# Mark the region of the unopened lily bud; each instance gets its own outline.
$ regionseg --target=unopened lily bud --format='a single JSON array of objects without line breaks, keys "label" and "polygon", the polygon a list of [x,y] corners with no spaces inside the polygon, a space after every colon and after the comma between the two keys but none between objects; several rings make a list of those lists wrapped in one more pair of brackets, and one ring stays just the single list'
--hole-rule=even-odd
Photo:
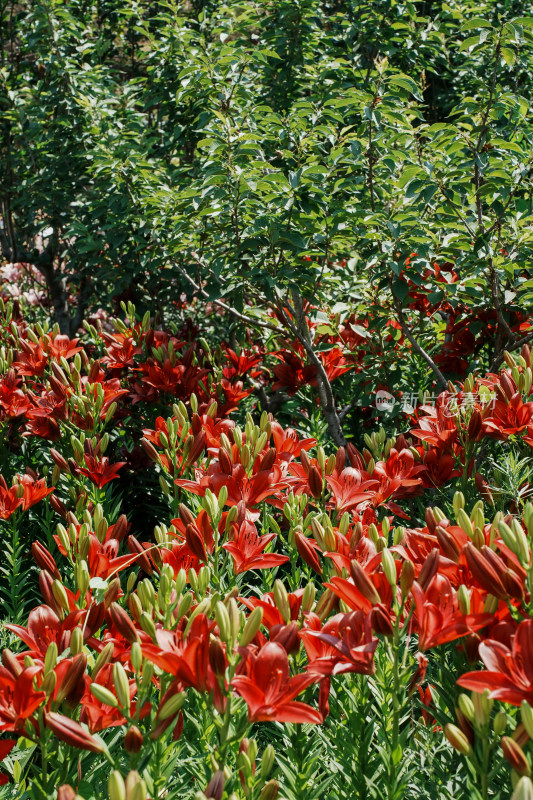
[{"label": "unopened lily bud", "polygon": [[504,736],[501,740],[501,746],[504,756],[512,768],[520,775],[531,776],[531,770],[529,762],[525,753],[518,743],[510,737]]},{"label": "unopened lily bud", "polygon": [[148,796],[147,787],[145,782],[143,779],[139,779],[135,784],[131,790],[127,792],[127,796],[128,800],[147,800]]},{"label": "unopened lily bud", "polygon": [[499,602],[498,598],[493,595],[489,594],[486,598],[484,605],[483,611],[484,613],[495,614],[498,608]]},{"label": "unopened lily bud", "polygon": [[192,607],[194,600],[193,594],[191,592],[187,592],[182,598],[178,606],[176,614],[178,620],[187,615]]},{"label": "unopened lily bud", "polygon": [[274,778],[266,783],[261,792],[259,796],[259,800],[275,800],[278,794],[279,790],[279,784]]},{"label": "unopened lily bud", "polygon": [[131,593],[129,596],[127,601],[129,610],[132,617],[136,622],[139,622],[141,614],[143,613],[143,609],[141,601],[139,597],[136,593]]},{"label": "unopened lily bud", "polygon": [[187,574],[185,570],[181,568],[176,578],[175,583],[175,589],[178,596],[181,595],[184,589],[187,582]]},{"label": "unopened lily bud", "polygon": [[311,582],[306,585],[302,598],[302,604],[301,608],[303,613],[307,613],[311,611],[314,604],[316,593],[316,589],[315,584]]},{"label": "unopened lily bud", "polygon": [[342,535],[346,535],[348,531],[350,523],[350,515],[348,512],[344,512],[339,524],[339,531]]},{"label": "unopened lily bud", "polygon": [[324,536],[324,542],[327,552],[335,552],[337,549],[337,542],[335,534],[331,527],[325,527]]},{"label": "unopened lily bud", "polygon": [[41,684],[40,689],[48,695],[52,694],[54,692],[57,682],[57,675],[54,671],[50,671],[45,677]]},{"label": "unopened lily bud", "polygon": [[100,702],[106,705],[108,705],[114,708],[117,708],[119,704],[114,694],[109,690],[105,687],[97,683],[92,683],[89,688],[94,697]]},{"label": "unopened lily bud", "polygon": [[413,562],[407,559],[403,564],[400,574],[400,587],[402,596],[402,600],[406,598],[411,590],[415,577],[415,568]]},{"label": "unopened lily bud", "polygon": [[444,731],[446,737],[454,749],[465,755],[469,755],[471,751],[471,746],[465,734],[454,724],[449,723],[445,725]]},{"label": "unopened lily bud", "polygon": [[493,729],[496,736],[500,736],[505,730],[507,725],[507,714],[503,711],[499,711],[495,716],[493,722]]},{"label": "unopened lily bud", "polygon": [[464,693],[460,693],[458,700],[458,704],[459,708],[468,721],[473,722],[475,718],[475,708],[473,703],[470,697]]},{"label": "unopened lily bud", "polygon": [[240,638],[240,647],[246,647],[253,640],[259,629],[262,621],[262,610],[260,607],[256,607],[249,615]]},{"label": "unopened lily bud", "polygon": [[336,463],[336,456],[332,454],[328,457],[328,458],[325,465],[325,474],[328,476],[332,474],[335,469]]},{"label": "unopened lily bud", "polygon": [[464,616],[470,614],[470,596],[467,587],[462,583],[457,592],[457,597],[459,608],[461,612]]},{"label": "unopened lily bud", "polygon": [[447,519],[446,515],[444,513],[439,507],[435,506],[434,506],[432,510],[437,524],[443,523],[442,522],[442,521]]},{"label": "unopened lily bud", "polygon": [[396,587],[397,581],[396,561],[389,549],[386,546],[382,551],[382,565],[385,576],[392,588]]},{"label": "unopened lily bud", "polygon": [[113,770],[110,775],[108,781],[108,790],[109,800],[126,800],[126,789],[124,781],[121,775],[117,770]]},{"label": "unopened lily bud", "polygon": [[121,706],[125,711],[129,712],[130,704],[130,695],[129,682],[123,665],[119,662],[115,662],[113,666],[113,681],[118,699]]},{"label": "unopened lily bud", "polygon": [[472,696],[473,703],[476,711],[476,720],[480,727],[488,724],[490,720],[490,717],[494,701],[490,698],[487,689],[482,693],[475,692]]},{"label": "unopened lily bud", "polygon": [[94,668],[92,673],[93,679],[100,669],[111,660],[114,650],[114,646],[113,642],[108,642],[100,652],[97,657]]},{"label": "unopened lily bud", "polygon": [[533,505],[529,502],[524,509],[524,522],[529,536],[533,538]]},{"label": "unopened lily bud", "polygon": [[134,642],[131,646],[130,658],[133,668],[137,672],[139,672],[142,666],[143,660],[143,656],[141,647],[138,642]]},{"label": "unopened lily bud", "polygon": [[291,619],[290,607],[287,592],[281,580],[276,579],[273,592],[275,603],[285,623],[289,623]]},{"label": "unopened lily bud", "polygon": [[368,531],[368,535],[371,540],[374,544],[376,544],[379,538],[379,533],[377,528],[375,524],[371,523],[369,526]]},{"label": "unopened lily bud", "polygon": [[82,631],[78,626],[71,631],[70,645],[71,655],[77,655],[81,653],[83,649],[83,635]]},{"label": "unopened lily bud", "polygon": [[523,566],[529,566],[530,560],[530,553],[529,546],[526,535],[521,524],[517,519],[513,519],[511,523],[511,529],[515,535],[517,544],[517,554]]},{"label": "unopened lily bud", "polygon": [[219,630],[221,640],[228,643],[230,636],[230,621],[228,611],[225,605],[220,601],[218,601],[215,607],[215,617]]},{"label": "unopened lily bud", "polygon": [[462,509],[464,510],[465,504],[465,499],[463,493],[459,491],[454,493],[453,502],[453,507],[455,515],[457,516],[459,510]]},{"label": "unopened lily bud", "polygon": [[65,588],[61,582],[57,579],[52,582],[52,593],[56,602],[64,611],[68,613],[70,609],[69,605],[68,596]]},{"label": "unopened lily bud", "polygon": [[47,649],[44,662],[44,673],[46,674],[55,668],[57,663],[58,653],[58,647],[56,642],[51,642]]},{"label": "unopened lily bud", "polygon": [[81,597],[85,596],[88,590],[90,581],[90,575],[86,561],[83,558],[76,566],[75,573],[76,577],[76,581]]},{"label": "unopened lily bud", "polygon": [[139,622],[140,626],[144,632],[148,634],[152,639],[152,640],[156,641],[156,630],[154,622],[151,616],[149,616],[146,612],[142,612]]},{"label": "unopened lily bud", "polygon": [[168,698],[160,708],[157,715],[159,720],[166,720],[176,715],[184,705],[186,698],[186,692],[180,692]]},{"label": "unopened lily bud", "polygon": [[273,746],[270,743],[265,749],[262,756],[260,773],[263,780],[266,780],[270,774],[274,765],[275,755],[275,751]]},{"label": "unopened lily bud", "polygon": [[394,546],[400,545],[402,543],[405,536],[405,527],[398,524],[393,530],[393,542]]},{"label": "unopened lily bud", "polygon": [[500,534],[502,539],[506,545],[512,552],[516,554],[518,549],[518,545],[514,531],[510,527],[503,519],[498,522],[498,530]]},{"label": "unopened lily bud", "polygon": [[471,520],[470,519],[464,508],[460,507],[456,512],[456,518],[459,526],[460,526],[470,539],[472,539],[474,532]]},{"label": "unopened lily bud", "polygon": [[71,543],[66,529],[60,522],[57,526],[57,535],[61,544],[69,555],[71,551]]},{"label": "unopened lily bud", "polygon": [[313,517],[310,521],[309,527],[310,527],[313,537],[321,549],[322,550],[326,550],[325,538],[324,540],[325,533],[324,529],[316,517]]},{"label": "unopened lily bud", "polygon": [[337,597],[330,589],[326,589],[317,602],[315,608],[315,612],[322,621],[328,617],[337,603]]},{"label": "unopened lily bud", "polygon": [[533,783],[528,776],[522,776],[518,781],[516,785],[513,793],[510,800],[533,800]]},{"label": "unopened lily bud", "polygon": [[232,640],[236,641],[239,635],[241,625],[242,617],[234,597],[231,597],[226,605],[229,619],[229,636]]},{"label": "unopened lily bud", "polygon": [[141,750],[143,743],[143,735],[137,726],[133,725],[127,730],[123,741],[124,749],[129,753],[137,753]]},{"label": "unopened lily bud", "polygon": [[232,506],[228,512],[226,517],[225,526],[225,530],[228,534],[233,524],[236,522],[238,515],[238,510],[237,506]]},{"label": "unopened lily bud", "polygon": [[525,729],[530,739],[533,739],[533,709],[526,700],[523,700],[521,706],[521,719]]},{"label": "unopened lily bud", "polygon": [[472,511],[471,516],[472,524],[474,528],[477,527],[483,529],[485,523],[485,519],[483,507],[483,501],[478,501],[475,505]]}]

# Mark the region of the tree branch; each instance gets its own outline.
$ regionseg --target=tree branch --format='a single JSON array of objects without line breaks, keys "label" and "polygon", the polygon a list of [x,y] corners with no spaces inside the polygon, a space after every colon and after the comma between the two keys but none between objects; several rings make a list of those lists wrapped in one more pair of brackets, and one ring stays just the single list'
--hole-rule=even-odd
[{"label": "tree branch", "polygon": [[336,407],[335,400],[329,379],[322,363],[313,349],[309,330],[306,324],[302,297],[293,291],[293,302],[297,324],[293,323],[286,313],[280,300],[278,298],[277,307],[278,311],[285,325],[293,334],[303,346],[308,356],[308,361],[317,369],[317,385],[320,404],[330,432],[335,443],[340,447],[346,447],[346,440],[342,430],[342,425]]},{"label": "tree branch", "polygon": [[401,329],[404,334],[410,342],[417,353],[424,359],[435,375],[437,379],[445,391],[447,388],[448,382],[440,370],[426,350],[422,347],[416,339],[407,325],[405,319],[400,303],[396,301],[395,305]]}]

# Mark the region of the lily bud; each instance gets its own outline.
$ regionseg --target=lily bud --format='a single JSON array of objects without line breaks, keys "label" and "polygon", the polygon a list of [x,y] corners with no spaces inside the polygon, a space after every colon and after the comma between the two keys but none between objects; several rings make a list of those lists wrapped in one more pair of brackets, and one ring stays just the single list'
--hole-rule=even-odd
[{"label": "lily bud", "polygon": [[480,727],[488,724],[490,720],[490,717],[494,701],[489,698],[488,691],[486,690],[482,693],[475,692],[472,696],[473,703],[476,711],[476,720]]},{"label": "lily bud", "polygon": [[225,605],[220,601],[218,601],[215,607],[215,618],[219,629],[221,641],[228,642],[230,637],[230,621],[228,611]]},{"label": "lily bud", "polygon": [[315,584],[311,582],[306,585],[302,599],[302,612],[306,613],[311,611],[315,602],[316,590]]},{"label": "lily bud", "polygon": [[469,755],[471,751],[471,746],[465,734],[454,724],[449,723],[445,725],[444,731],[446,737],[454,749],[465,755]]},{"label": "lily bud", "polygon": [[141,732],[137,726],[132,725],[125,734],[123,742],[126,752],[131,753],[137,753],[141,750],[143,743],[143,737]]},{"label": "lily bud", "polygon": [[275,779],[268,781],[263,788],[259,797],[259,800],[275,800],[278,794],[279,790],[279,783]]},{"label": "lily bud", "polygon": [[77,627],[72,630],[71,634],[70,643],[69,643],[72,656],[73,655],[77,655],[81,653],[83,649],[83,634],[81,628]]},{"label": "lily bud", "polygon": [[262,621],[262,610],[260,607],[256,607],[249,615],[240,638],[240,647],[246,647],[253,640],[259,629]]},{"label": "lily bud", "polygon": [[274,591],[273,591],[275,603],[285,623],[289,623],[291,618],[290,609],[287,592],[281,580],[276,579],[274,586]]},{"label": "lily bud", "polygon": [[110,661],[113,655],[114,649],[114,644],[110,641],[100,652],[97,657],[94,668],[92,674],[93,679],[102,667]]},{"label": "lily bud", "polygon": [[533,709],[526,700],[523,700],[521,706],[521,719],[525,729],[530,739],[533,739]]},{"label": "lily bud", "polygon": [[51,642],[48,647],[46,653],[44,663],[44,673],[46,674],[53,670],[57,663],[58,653],[58,647],[56,642]]},{"label": "lily bud", "polygon": [[533,783],[528,776],[522,776],[519,780],[511,797],[511,800],[533,800]]},{"label": "lily bud", "polygon": [[471,521],[468,515],[463,508],[459,508],[456,512],[456,518],[459,526],[460,526],[470,539],[472,539],[474,534],[474,529]]},{"label": "lily bud", "polygon": [[127,713],[129,713],[130,705],[130,693],[129,682],[123,665],[119,662],[115,662],[113,666],[113,681],[118,699],[121,706]]},{"label": "lily bud", "polygon": [[68,596],[64,587],[60,580],[55,579],[52,584],[52,593],[55,600],[62,610],[68,613],[70,609],[69,606]]},{"label": "lily bud", "polygon": [[504,736],[501,740],[501,745],[504,756],[512,768],[520,775],[525,775],[529,777],[531,774],[531,770],[529,762],[526,755],[518,743],[510,737]]},{"label": "lily bud", "polygon": [[159,720],[165,720],[175,716],[185,703],[186,697],[186,692],[179,692],[167,699],[160,708],[157,715]]},{"label": "lily bud", "polygon": [[465,503],[465,499],[463,493],[457,490],[454,495],[453,502],[453,506],[454,512],[457,517],[458,510],[463,509],[464,511]]},{"label": "lily bud", "polygon": [[409,560],[407,560],[403,563],[400,575],[400,584],[402,599],[406,598],[411,590],[415,576],[415,570],[413,562]]},{"label": "lily bud", "polygon": [[116,708],[118,707],[118,702],[116,698],[112,692],[105,687],[97,683],[92,683],[89,688],[92,695],[98,700],[102,703],[111,707]]},{"label": "lily bud", "polygon": [[467,587],[462,583],[457,592],[457,597],[459,608],[461,612],[464,616],[470,614],[470,596]]},{"label": "lily bud", "polygon": [[473,722],[475,718],[475,708],[473,703],[470,697],[464,693],[460,693],[458,700],[458,704],[459,708],[465,717],[471,722]]},{"label": "lily bud", "polygon": [[395,564],[396,564],[395,560],[389,549],[385,547],[382,551],[382,565],[384,574],[392,588],[396,587],[397,581],[397,573]]},{"label": "lily bud", "polygon": [[507,714],[503,711],[499,711],[495,716],[493,722],[493,729],[496,736],[500,736],[504,732],[507,725]]},{"label": "lily bud", "polygon": [[274,747],[270,743],[264,750],[261,762],[261,769],[260,773],[263,780],[266,780],[270,774],[274,765],[275,753]]}]

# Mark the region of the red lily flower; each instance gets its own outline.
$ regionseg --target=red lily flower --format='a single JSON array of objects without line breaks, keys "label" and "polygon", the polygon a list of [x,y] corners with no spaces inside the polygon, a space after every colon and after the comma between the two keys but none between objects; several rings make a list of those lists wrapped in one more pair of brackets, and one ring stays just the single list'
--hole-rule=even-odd
[{"label": "red lily flower", "polygon": [[271,721],[301,723],[322,723],[322,714],[303,702],[293,700],[296,696],[317,680],[316,676],[308,673],[290,677],[287,651],[277,642],[267,642],[256,656],[250,650],[245,651],[245,659],[243,667],[246,674],[240,674],[233,679],[232,686],[244,699],[248,706],[248,717],[250,721]]},{"label": "red lily flower", "polygon": [[53,487],[49,488],[46,486],[46,482],[44,478],[40,479],[34,478],[29,474],[25,474],[21,476],[17,476],[18,484],[23,487],[24,493],[22,499],[22,509],[27,510],[42,500],[54,491]]},{"label": "red lily flower", "polygon": [[482,693],[488,689],[489,697],[518,706],[524,700],[533,705],[533,620],[524,620],[518,627],[512,638],[512,642],[510,647],[496,640],[487,639],[479,644],[479,656],[487,669],[483,671],[468,672],[457,681],[460,686],[469,690]]},{"label": "red lily flower", "polygon": [[309,661],[307,669],[312,674],[324,676],[348,673],[370,674],[374,673],[374,654],[378,644],[378,638],[373,638],[370,622],[370,616],[361,611],[345,614],[336,614],[322,626],[317,614],[309,614],[306,619],[306,627],[300,633]]},{"label": "red lily flower", "polygon": [[42,667],[36,665],[22,669],[19,674],[15,676],[4,666],[0,666],[0,731],[11,731],[23,734],[26,720],[31,720],[33,714],[42,704],[46,698],[46,693],[34,689],[34,678],[42,672]]},{"label": "red lily flower", "polygon": [[[87,723],[90,732],[94,733],[124,724],[126,720],[120,708],[108,705],[97,699],[90,690],[90,680],[88,680],[81,700],[82,710],[80,721]],[[117,695],[113,678],[113,663],[106,663],[98,672],[94,682],[109,690],[112,694]],[[132,678],[128,680],[131,715],[136,716],[136,704],[134,700],[137,690],[136,680]],[[144,717],[150,712],[151,704],[147,701],[141,709],[140,718]]]},{"label": "red lily flower", "polygon": [[333,474],[326,477],[326,482],[332,494],[336,510],[341,513],[355,509],[364,503],[370,501],[374,498],[374,491],[379,485],[377,480],[369,479],[367,474],[353,467],[346,467],[337,475]]},{"label": "red lily flower", "polygon": [[185,686],[189,686],[200,692],[210,692],[215,691],[215,703],[219,697],[220,687],[216,676],[211,666],[209,657],[210,635],[215,623],[209,620],[205,614],[198,614],[194,619],[186,638],[183,637],[183,631],[179,628],[173,631],[157,629],[157,644],[149,643],[142,643],[142,649],[145,657],[166,672],[178,678]]},{"label": "red lily flower", "polygon": [[117,477],[118,472],[127,462],[118,462],[111,465],[108,457],[104,456],[99,460],[93,456],[85,454],[85,459],[86,467],[78,467],[78,471],[86,476],[100,489],[115,478]]},{"label": "red lily flower", "polygon": [[255,569],[273,568],[289,561],[289,556],[271,553],[264,553],[265,548],[272,540],[276,538],[276,534],[272,533],[258,536],[254,523],[244,520],[237,526],[233,526],[233,539],[221,546],[232,555],[236,574]]},{"label": "red lily flower", "polygon": [[72,611],[61,621],[55,612],[48,605],[42,605],[32,609],[29,615],[27,628],[17,625],[7,623],[5,627],[21,639],[29,649],[29,655],[35,658],[44,658],[51,642],[57,643],[59,655],[69,646],[72,630],[77,626],[85,612],[81,610]]},{"label": "red lily flower", "polygon": [[[493,619],[493,615],[481,611],[465,615],[460,609],[456,593],[452,587],[448,578],[438,574],[433,577],[425,592],[417,581],[413,582],[412,591],[415,603],[416,619],[419,637],[419,648],[423,651],[450,642],[479,630],[489,624]],[[473,605],[483,609],[483,604],[479,595],[474,588],[472,592]]]},{"label": "red lily flower", "polygon": [[60,361],[61,358],[69,359],[84,348],[77,346],[79,340],[77,339],[70,340],[68,336],[59,333],[53,340],[48,335],[41,339],[41,344],[45,352],[52,356],[56,361]]},{"label": "red lily flower", "polygon": [[19,487],[15,485],[8,489],[7,485],[4,478],[0,475],[0,519],[9,519],[18,507],[22,505],[23,500],[22,496],[19,496]]},{"label": "red lily flower", "polygon": [[505,440],[510,436],[523,432],[532,421],[533,417],[533,402],[524,403],[520,392],[515,392],[507,404],[503,400],[497,399],[491,411],[491,415],[483,420],[483,430],[490,436],[497,439]]}]

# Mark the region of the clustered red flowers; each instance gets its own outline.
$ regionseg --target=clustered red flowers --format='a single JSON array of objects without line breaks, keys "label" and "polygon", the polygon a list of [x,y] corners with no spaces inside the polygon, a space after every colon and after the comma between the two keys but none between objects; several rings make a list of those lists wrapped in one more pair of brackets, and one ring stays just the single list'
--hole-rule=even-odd
[{"label": "clustered red flowers", "polygon": [[[123,748],[135,754],[168,734],[176,741],[182,734],[192,696],[201,698],[216,720],[222,720],[211,797],[226,781],[221,754],[228,745],[229,718],[235,715],[246,725],[262,722],[321,723],[328,714],[331,685],[351,673],[373,675],[378,648],[416,637],[418,650],[409,682],[409,695],[419,691],[427,720],[432,691],[424,681],[432,650],[453,642],[472,666],[479,658],[486,668],[457,676],[462,686],[517,705],[533,701],[529,570],[533,510],[521,517],[500,513],[487,522],[482,500],[468,513],[462,493],[454,497],[454,519],[430,503],[423,526],[409,525],[408,502],[428,491],[470,479],[489,506],[493,501],[489,485],[478,470],[476,458],[482,441],[519,439],[523,447],[533,447],[530,352],[527,347],[500,372],[440,394],[435,405],[418,408],[409,431],[395,438],[370,437],[363,453],[351,444],[329,454],[264,412],[256,423],[249,414],[243,429],[228,417],[253,390],[246,377],[264,380],[260,346],[238,354],[226,347],[220,367],[203,339],[188,342],[169,332],[152,329],[147,321],[117,324],[116,333],[91,332],[91,347],[53,333],[38,334],[21,321],[3,333],[11,349],[0,383],[0,418],[10,441],[37,441],[48,450],[49,470],[45,479],[30,471],[0,480],[0,518],[7,524],[46,498],[57,517],[56,552],[39,540],[31,544],[43,602],[31,611],[26,625],[5,626],[27,649],[4,650],[0,670],[0,730],[38,743],[50,735],[71,747],[102,755],[107,749],[105,730],[124,728]],[[113,501],[113,490],[137,465],[156,471],[169,513],[152,534],[138,532]],[[276,352],[272,388],[294,389],[315,377],[295,362],[304,355],[295,347]],[[351,367],[339,349],[325,352],[323,363],[332,379]],[[120,445],[120,431],[127,432],[135,415],[136,450]],[[286,577],[296,565],[305,580],[289,592]],[[2,740],[0,754],[7,757],[15,740]]]}]

